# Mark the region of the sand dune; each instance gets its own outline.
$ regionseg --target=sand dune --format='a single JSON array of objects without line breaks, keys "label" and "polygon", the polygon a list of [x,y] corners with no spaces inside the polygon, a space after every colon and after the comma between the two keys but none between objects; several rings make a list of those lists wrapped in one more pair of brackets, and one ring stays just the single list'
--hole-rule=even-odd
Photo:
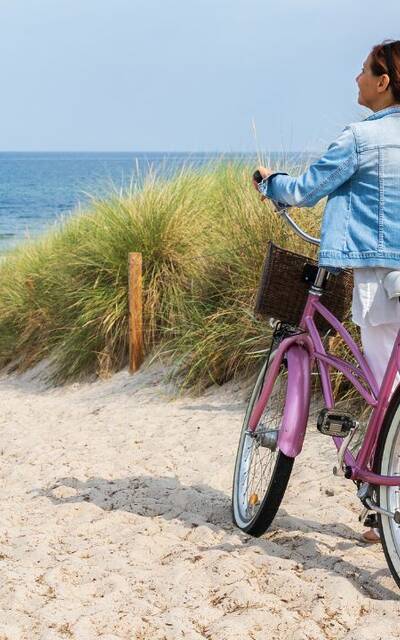
[{"label": "sand dune", "polygon": [[233,527],[230,514],[230,493],[235,452],[244,409],[245,387],[235,383],[211,389],[200,398],[174,398],[162,379],[162,371],[155,366],[131,377],[125,371],[106,381],[48,389],[30,377],[3,377],[0,381],[1,476],[0,567],[0,640],[130,639],[159,640],[307,639],[390,640],[400,637],[400,594],[388,571],[380,546],[366,547],[358,541],[362,529],[357,520],[360,509],[351,483],[331,476],[334,454],[330,440],[318,434],[312,419],[303,452],[296,463],[285,501],[272,529],[260,539],[250,538]]}]

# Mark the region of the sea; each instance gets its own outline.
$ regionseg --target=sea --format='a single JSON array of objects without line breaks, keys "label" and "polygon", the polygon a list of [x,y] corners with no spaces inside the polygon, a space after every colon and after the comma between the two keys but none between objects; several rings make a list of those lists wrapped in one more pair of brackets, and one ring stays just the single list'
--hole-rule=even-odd
[{"label": "sea", "polygon": [[[202,170],[216,162],[228,162],[237,161],[257,165],[257,155],[250,153],[243,154],[228,153],[116,152],[0,152],[0,254],[4,254],[25,240],[34,238],[76,211],[85,207],[93,197],[104,197],[113,192],[128,191],[140,186],[149,172],[164,178],[172,177],[184,167],[191,167],[197,170]],[[268,155],[268,159],[276,165],[281,161],[285,164],[300,165],[309,160],[309,154],[276,152]]]}]

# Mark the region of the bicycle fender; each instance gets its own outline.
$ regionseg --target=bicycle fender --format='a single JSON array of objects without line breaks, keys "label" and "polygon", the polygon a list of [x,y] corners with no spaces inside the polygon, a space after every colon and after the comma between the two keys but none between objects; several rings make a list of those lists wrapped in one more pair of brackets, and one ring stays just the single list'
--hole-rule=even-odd
[{"label": "bicycle fender", "polygon": [[281,425],[278,438],[278,447],[283,453],[289,457],[295,457],[301,452],[305,434],[309,412],[311,387],[310,362],[310,358],[307,350],[297,344],[290,347],[286,353],[288,368],[288,377],[286,401]]}]

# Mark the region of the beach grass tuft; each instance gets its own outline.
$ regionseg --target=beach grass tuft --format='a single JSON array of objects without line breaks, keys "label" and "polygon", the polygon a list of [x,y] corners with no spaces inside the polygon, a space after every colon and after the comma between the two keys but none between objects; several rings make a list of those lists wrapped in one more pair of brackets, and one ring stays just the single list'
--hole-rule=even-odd
[{"label": "beach grass tuft", "polygon": [[[167,181],[150,174],[140,189],[92,200],[86,210],[73,215],[38,239],[21,245],[5,257],[0,266],[0,365],[23,371],[45,359],[49,360],[55,381],[77,380],[90,375],[107,376],[126,365],[128,352],[128,313],[127,300],[129,251],[142,252],[143,259],[145,351],[173,363],[173,372],[182,388],[199,391],[213,383],[221,384],[233,377],[248,375],[256,369],[270,342],[271,330],[268,324],[254,317],[253,308],[262,264],[268,239],[283,247],[315,257],[315,249],[298,238],[277,215],[268,201],[261,202],[251,183],[251,168],[244,164],[221,161],[200,171],[188,167]],[[311,234],[318,235],[323,208],[319,205],[310,209],[293,211],[296,220]],[[335,385],[339,390],[343,380],[337,375]],[[335,347],[338,356],[342,345],[338,343]]]}]

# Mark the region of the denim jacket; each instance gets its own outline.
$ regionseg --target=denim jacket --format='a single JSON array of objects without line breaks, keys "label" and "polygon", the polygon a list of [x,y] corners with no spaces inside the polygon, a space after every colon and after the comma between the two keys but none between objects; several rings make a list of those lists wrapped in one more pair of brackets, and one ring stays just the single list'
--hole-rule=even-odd
[{"label": "denim jacket", "polygon": [[393,106],[374,113],[363,121],[348,125],[335,142],[331,144],[323,157],[311,164],[305,173],[295,178],[279,172],[260,182],[259,189],[262,194],[278,202],[299,207],[312,207],[324,196],[328,196],[322,222],[319,264],[323,266],[346,267],[359,267],[376,266],[400,269],[400,106]]}]

